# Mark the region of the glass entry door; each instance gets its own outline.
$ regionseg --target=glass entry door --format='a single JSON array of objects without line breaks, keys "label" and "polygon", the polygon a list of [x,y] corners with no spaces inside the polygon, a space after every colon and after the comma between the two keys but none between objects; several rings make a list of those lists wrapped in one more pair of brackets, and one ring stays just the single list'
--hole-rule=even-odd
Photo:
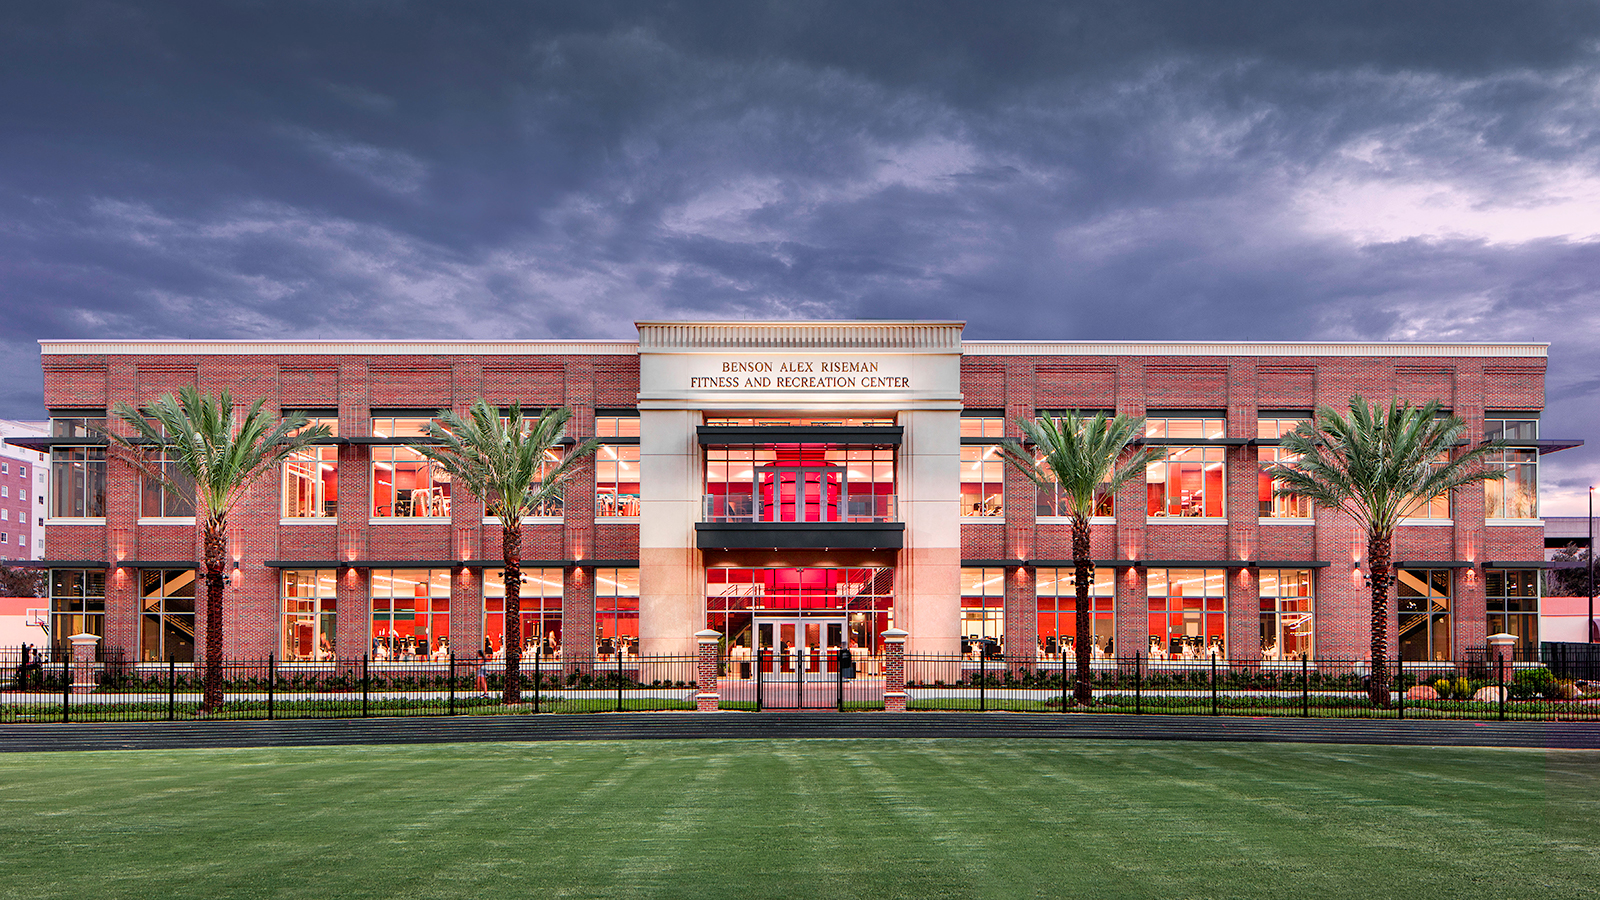
[{"label": "glass entry door", "polygon": [[837,675],[837,653],[845,633],[843,618],[804,618],[760,619],[756,621],[756,639],[763,663],[762,675],[771,682],[830,679]]}]

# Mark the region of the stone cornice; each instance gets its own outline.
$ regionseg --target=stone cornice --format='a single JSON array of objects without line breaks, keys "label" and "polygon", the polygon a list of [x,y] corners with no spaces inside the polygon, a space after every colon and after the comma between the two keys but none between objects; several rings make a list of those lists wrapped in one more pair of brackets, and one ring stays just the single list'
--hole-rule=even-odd
[{"label": "stone cornice", "polygon": [[641,352],[869,351],[901,351],[959,353],[962,348],[961,336],[964,323],[957,321],[908,321],[637,322]]},{"label": "stone cornice", "polygon": [[1180,342],[1143,341],[1139,342],[1103,341],[969,341],[962,344],[962,354],[970,356],[1104,356],[1115,357],[1148,356],[1349,357],[1429,357],[1434,358],[1471,357],[1547,358],[1549,345],[1545,343],[1419,343],[1397,342]]}]

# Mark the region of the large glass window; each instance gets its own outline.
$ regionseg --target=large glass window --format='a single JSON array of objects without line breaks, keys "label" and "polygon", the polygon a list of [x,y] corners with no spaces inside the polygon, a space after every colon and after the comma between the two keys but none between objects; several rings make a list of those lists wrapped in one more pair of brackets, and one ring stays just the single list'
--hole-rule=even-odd
[{"label": "large glass window", "polygon": [[1449,660],[1451,656],[1451,614],[1452,610],[1451,573],[1450,569],[1398,569],[1397,574],[1397,589],[1399,608],[1399,639],[1401,660],[1412,661]]},{"label": "large glass window", "polygon": [[[1485,466],[1505,472],[1505,479],[1485,482],[1485,518],[1538,518],[1538,451],[1536,447],[1507,447],[1485,458]],[[1522,443],[1537,441],[1539,420],[1530,418],[1488,418],[1485,423],[1485,439]]]},{"label": "large glass window", "polygon": [[[1068,567],[1041,567],[1036,570],[1036,584],[1039,652],[1047,658],[1057,658],[1064,653],[1070,656],[1075,653],[1076,637],[1076,588],[1075,569]],[[1090,594],[1090,608],[1091,652],[1097,659],[1114,654],[1114,573],[1096,571],[1091,575]]]},{"label": "large glass window", "polygon": [[[1187,517],[1220,518],[1226,516],[1226,448],[1221,446],[1167,446],[1163,458],[1147,466],[1147,515],[1154,517]],[[1146,420],[1146,436],[1153,439],[1213,440],[1225,438],[1225,419],[1218,417],[1151,417]]]},{"label": "large glass window", "polygon": [[596,475],[596,517],[635,517],[639,515],[640,490],[639,477],[640,449],[638,445],[601,444],[594,455]]},{"label": "large glass window", "polygon": [[598,568],[594,571],[596,653],[603,659],[611,658],[620,653],[626,656],[636,655],[639,635],[639,570],[635,568]]},{"label": "large glass window", "polygon": [[283,628],[283,660],[288,661],[322,661],[335,659],[337,655],[337,624],[336,569],[316,570],[286,570],[282,572]]},{"label": "large glass window", "polygon": [[755,568],[713,567],[706,569],[708,627],[723,633],[727,648],[754,652],[753,631],[754,620],[801,619],[836,622],[842,619],[851,647],[877,656],[881,632],[893,627],[893,568],[883,567],[789,567]]},{"label": "large glass window", "polygon": [[1487,614],[1487,629],[1489,634],[1507,633],[1517,637],[1516,651],[1521,659],[1536,659],[1539,642],[1539,572],[1532,569],[1485,569],[1485,579]]},{"label": "large glass window", "polygon": [[[559,568],[523,568],[521,572],[519,595],[520,624],[525,656],[533,656],[536,646],[545,658],[559,656],[562,646],[562,618],[563,570]],[[505,635],[505,596],[504,569],[484,569],[483,591],[485,651],[497,656],[503,656]]]},{"label": "large glass window", "polygon": [[1262,657],[1267,660],[1280,660],[1310,658],[1313,653],[1314,626],[1313,605],[1314,600],[1312,574],[1309,569],[1262,569],[1259,573],[1260,635]]},{"label": "large glass window", "polygon": [[637,414],[620,415],[597,412],[595,419],[595,435],[600,438],[617,437],[629,437],[636,438],[640,436],[640,418]]},{"label": "large glass window", "polygon": [[960,482],[962,515],[968,517],[998,517],[1004,514],[1004,487],[1005,463],[999,444],[979,444],[960,446],[961,471]]},{"label": "large glass window", "polygon": [[106,457],[104,447],[69,447],[51,448],[51,487],[52,501],[50,513],[53,517],[70,518],[103,518],[105,514]]},{"label": "large glass window", "polygon": [[176,491],[167,489],[160,480],[146,476],[141,478],[140,517],[149,518],[171,517],[178,518],[194,518],[195,485],[191,477],[175,462],[171,451],[164,451],[149,461],[150,466],[158,470],[175,485]]},{"label": "large glass window", "polygon": [[[1281,480],[1273,479],[1267,471],[1276,465],[1292,466],[1299,458],[1278,446],[1260,446],[1258,450],[1258,497],[1260,518],[1295,519],[1312,518],[1312,505],[1308,499],[1297,495],[1278,496],[1277,491],[1285,485]],[[1258,435],[1260,439],[1277,440],[1308,420],[1304,417],[1266,417],[1258,420]]]},{"label": "large glass window", "polygon": [[892,521],[895,517],[895,449],[891,446],[862,446],[819,443],[706,447],[706,520],[716,522],[771,522]]},{"label": "large glass window", "polygon": [[1200,659],[1210,655],[1225,657],[1227,577],[1225,569],[1149,569],[1147,580],[1149,635],[1148,648],[1152,659]]},{"label": "large glass window", "polygon": [[[426,517],[445,518],[450,516],[451,479],[445,470],[408,446],[383,444],[372,446],[372,517],[378,518]],[[425,437],[429,419],[425,417],[403,416],[382,416],[372,418],[372,435],[381,438],[406,438]]]},{"label": "large glass window", "polygon": [[142,570],[140,658],[147,662],[172,660],[183,663],[194,662],[196,584],[195,569],[170,570]]},{"label": "large glass window", "polygon": [[[1039,466],[1039,471],[1049,480],[1036,485],[1036,517],[1062,517],[1071,515],[1072,498],[1066,495],[1054,479],[1053,474],[1047,467]],[[1091,517],[1110,517],[1115,515],[1114,495],[1107,489],[1108,485],[1104,482],[1095,489]]]},{"label": "large glass window", "polygon": [[[285,459],[283,468],[282,513],[283,518],[332,518],[337,515],[338,499],[338,447],[331,445],[313,445],[297,450]],[[327,426],[334,436],[338,434],[338,421],[335,416],[309,418],[307,427]]]},{"label": "large glass window", "polygon": [[439,647],[448,646],[450,616],[450,569],[373,569],[370,574],[370,612],[372,653],[375,660],[429,658]]},{"label": "large glass window", "polygon": [[51,634],[57,653],[70,653],[71,648],[69,637],[83,632],[104,637],[105,597],[105,571],[98,569],[56,569],[51,572],[50,588]]},{"label": "large glass window", "polygon": [[964,568],[960,569],[961,597],[960,605],[962,649],[964,657],[971,659],[983,654],[991,658],[997,657],[1004,650],[1004,605],[1005,569],[996,568]]}]

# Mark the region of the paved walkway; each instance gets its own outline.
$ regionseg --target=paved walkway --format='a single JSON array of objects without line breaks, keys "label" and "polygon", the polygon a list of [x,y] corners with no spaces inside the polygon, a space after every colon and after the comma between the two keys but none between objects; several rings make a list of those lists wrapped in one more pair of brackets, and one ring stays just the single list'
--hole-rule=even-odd
[{"label": "paved walkway", "polygon": [[62,725],[34,724],[0,725],[0,751],[33,751],[266,747],[504,741],[675,739],[707,740],[790,738],[857,739],[930,739],[1177,740],[1369,744],[1570,749],[1600,749],[1600,722],[1536,723],[1108,715],[1084,714],[946,713],[723,712],[719,713],[638,713],[532,716],[339,719],[259,722],[143,723]]}]

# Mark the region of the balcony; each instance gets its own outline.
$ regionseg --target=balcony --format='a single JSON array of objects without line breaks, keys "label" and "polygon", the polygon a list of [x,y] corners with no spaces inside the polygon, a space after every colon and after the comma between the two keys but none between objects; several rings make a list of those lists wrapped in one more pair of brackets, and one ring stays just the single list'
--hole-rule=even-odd
[{"label": "balcony", "polygon": [[897,497],[891,494],[869,493],[852,494],[842,490],[839,484],[801,482],[798,490],[780,491],[775,498],[772,493],[704,494],[702,521],[696,524],[697,546],[701,549],[900,549],[904,542],[904,524],[898,520]]}]

